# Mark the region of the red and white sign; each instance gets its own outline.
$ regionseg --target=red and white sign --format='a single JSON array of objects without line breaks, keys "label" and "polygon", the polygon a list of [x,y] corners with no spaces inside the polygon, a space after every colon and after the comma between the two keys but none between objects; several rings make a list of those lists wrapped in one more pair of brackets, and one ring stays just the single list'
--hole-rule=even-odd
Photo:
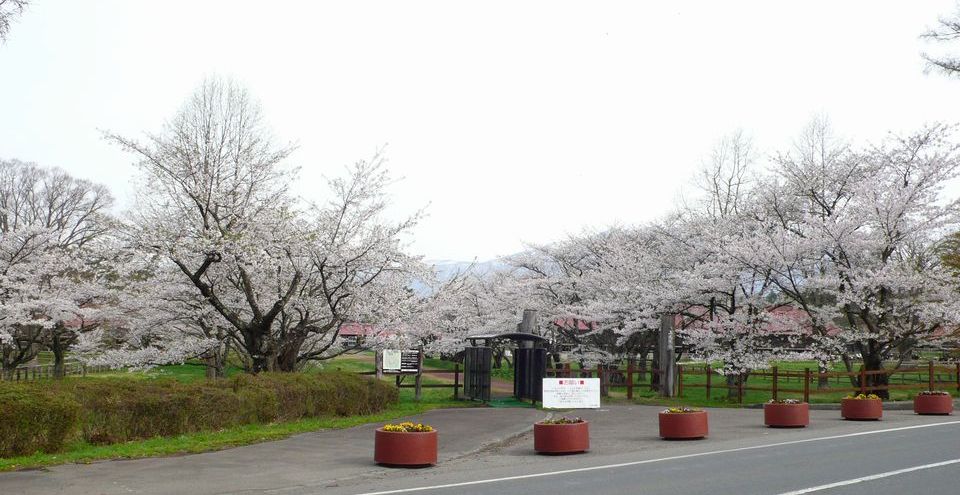
[{"label": "red and white sign", "polygon": [[557,409],[577,409],[600,408],[600,385],[599,378],[543,378],[543,407]]}]

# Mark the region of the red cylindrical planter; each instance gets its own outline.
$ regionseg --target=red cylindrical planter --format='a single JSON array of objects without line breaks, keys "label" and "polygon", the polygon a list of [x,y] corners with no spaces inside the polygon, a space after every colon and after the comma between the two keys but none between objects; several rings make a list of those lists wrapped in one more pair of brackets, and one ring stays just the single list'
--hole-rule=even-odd
[{"label": "red cylindrical planter", "polygon": [[583,452],[589,450],[589,424],[586,420],[580,423],[552,424],[534,423],[534,450],[539,453],[556,454]]},{"label": "red cylindrical planter", "polygon": [[797,404],[777,403],[768,403],[764,404],[764,413],[765,425],[772,427],[806,427],[809,423],[809,405],[805,402]]},{"label": "red cylindrical planter", "polygon": [[923,415],[929,414],[932,415],[944,415],[951,414],[953,410],[953,400],[951,396],[947,394],[939,394],[935,395],[927,394],[916,395],[914,402],[914,409],[915,413]]},{"label": "red cylindrical planter", "polygon": [[659,413],[659,426],[660,436],[665,439],[689,439],[706,437],[708,433],[708,417],[706,411],[695,411],[697,412],[673,413]]},{"label": "red cylindrical planter", "polygon": [[437,464],[438,441],[437,431],[423,432],[393,432],[385,431],[381,428],[376,430],[374,459],[376,463],[401,466],[421,466]]},{"label": "red cylindrical planter", "polygon": [[844,398],[841,402],[841,414],[843,418],[854,420],[879,420],[882,416],[882,401],[879,399],[852,399]]}]

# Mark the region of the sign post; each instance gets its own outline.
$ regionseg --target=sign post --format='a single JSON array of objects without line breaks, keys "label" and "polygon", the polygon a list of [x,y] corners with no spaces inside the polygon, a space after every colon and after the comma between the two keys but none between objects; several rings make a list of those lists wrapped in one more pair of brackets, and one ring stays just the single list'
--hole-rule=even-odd
[{"label": "sign post", "polygon": [[411,350],[396,350],[386,349],[381,352],[381,360],[380,358],[382,372],[386,374],[419,374],[422,360],[422,351],[417,349]]},{"label": "sign post", "polygon": [[600,378],[544,378],[542,389],[543,394],[542,403],[544,409],[595,409],[600,407]]},{"label": "sign post", "polygon": [[378,377],[384,374],[391,374],[396,375],[396,384],[399,389],[401,381],[403,375],[415,375],[415,395],[418,401],[421,397],[423,352],[422,349],[404,350],[390,349],[386,349],[379,352],[376,360],[378,365],[377,372]]}]

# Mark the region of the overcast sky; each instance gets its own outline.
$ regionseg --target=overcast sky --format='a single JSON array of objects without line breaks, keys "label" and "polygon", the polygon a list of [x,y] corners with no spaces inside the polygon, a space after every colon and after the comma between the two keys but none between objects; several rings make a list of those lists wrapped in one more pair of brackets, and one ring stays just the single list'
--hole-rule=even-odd
[{"label": "overcast sky", "polygon": [[0,157],[37,162],[109,185],[122,207],[129,203],[133,158],[102,140],[98,128],[134,136],[159,129],[207,74],[236,77],[260,100],[277,139],[300,143],[291,161],[303,169],[298,192],[309,199],[323,200],[323,178],[385,146],[392,172],[403,179],[393,190],[396,216],[429,204],[428,216],[418,228],[410,249],[431,259],[483,260],[521,250],[523,242],[550,242],[585,228],[650,221],[672,208],[717,139],[740,127],[766,152],[783,149],[814,115],[827,113],[838,132],[855,141],[878,141],[887,131],[904,132],[933,121],[960,122],[960,81],[925,73],[920,51],[932,48],[917,38],[940,15],[954,11],[955,1],[836,1],[480,2],[113,1],[34,0],[0,48]]}]

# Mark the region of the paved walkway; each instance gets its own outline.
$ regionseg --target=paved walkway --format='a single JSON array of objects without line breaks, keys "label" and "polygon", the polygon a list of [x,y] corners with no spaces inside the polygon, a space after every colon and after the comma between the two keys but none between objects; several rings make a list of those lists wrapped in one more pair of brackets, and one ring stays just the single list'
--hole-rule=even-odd
[{"label": "paved walkway", "polygon": [[[47,494],[58,493],[81,494],[203,494],[276,493],[296,488],[336,486],[337,480],[388,476],[399,471],[375,465],[372,459],[374,431],[380,424],[371,424],[349,429],[321,431],[297,435],[287,439],[207,453],[172,457],[98,462],[90,465],[62,465],[40,470],[0,473],[0,494]],[[439,463],[473,454],[483,447],[500,443],[531,428],[531,424],[547,414],[535,409],[469,408],[431,411],[408,419],[433,425],[439,432]]]}]

